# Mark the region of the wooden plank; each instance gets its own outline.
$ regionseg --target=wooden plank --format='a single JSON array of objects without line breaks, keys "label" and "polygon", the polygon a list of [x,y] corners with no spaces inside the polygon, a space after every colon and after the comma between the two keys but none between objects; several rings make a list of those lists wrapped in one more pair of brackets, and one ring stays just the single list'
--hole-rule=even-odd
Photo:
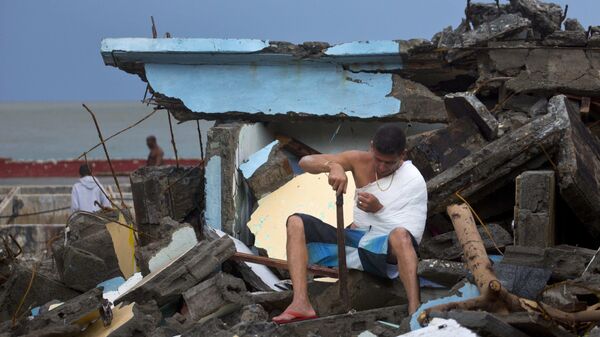
[{"label": "wooden plank", "polygon": [[293,138],[283,135],[278,134],[275,137],[282,145],[283,148],[291,153],[296,156],[300,158],[307,155],[320,154],[320,152],[305,144]]},{"label": "wooden plank", "polygon": [[348,291],[348,271],[346,263],[345,229],[343,210],[343,194],[339,193],[336,197],[337,231],[338,260],[339,274],[339,294],[345,311],[350,310],[350,303]]},{"label": "wooden plank", "polygon": [[[288,270],[288,265],[286,260],[265,257],[249,254],[237,252],[229,259],[239,261],[255,263],[271,267],[283,269]],[[315,265],[307,266],[307,271],[312,274],[321,276],[325,276],[329,277],[338,278],[338,272],[336,269],[330,268]]]}]

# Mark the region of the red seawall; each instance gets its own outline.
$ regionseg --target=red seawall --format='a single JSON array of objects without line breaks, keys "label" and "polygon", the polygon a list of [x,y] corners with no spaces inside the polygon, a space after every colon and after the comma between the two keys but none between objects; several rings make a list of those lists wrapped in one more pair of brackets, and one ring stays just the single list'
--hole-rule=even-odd
[{"label": "red seawall", "polygon": [[[0,158],[0,178],[37,177],[79,177],[79,167],[86,162],[82,160],[35,161],[14,161],[8,158]],[[145,166],[146,159],[116,159],[111,161],[117,175],[126,176],[140,167]],[[88,160],[94,175],[99,176],[111,175],[111,170],[106,160]],[[182,166],[193,166],[198,165],[201,161],[197,159],[180,159],[178,163]],[[164,161],[165,165],[176,165],[175,160],[169,159]]]}]

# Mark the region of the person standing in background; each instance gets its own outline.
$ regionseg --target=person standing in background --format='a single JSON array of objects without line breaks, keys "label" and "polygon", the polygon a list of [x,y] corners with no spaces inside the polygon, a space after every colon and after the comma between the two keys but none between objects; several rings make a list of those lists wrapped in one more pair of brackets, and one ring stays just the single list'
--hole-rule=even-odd
[{"label": "person standing in background", "polygon": [[86,163],[80,166],[79,171],[80,177],[79,182],[75,183],[72,188],[71,199],[71,212],[80,211],[95,212],[105,207],[111,207],[111,203],[107,198],[105,194],[104,189],[100,183],[92,176],[90,168]]}]

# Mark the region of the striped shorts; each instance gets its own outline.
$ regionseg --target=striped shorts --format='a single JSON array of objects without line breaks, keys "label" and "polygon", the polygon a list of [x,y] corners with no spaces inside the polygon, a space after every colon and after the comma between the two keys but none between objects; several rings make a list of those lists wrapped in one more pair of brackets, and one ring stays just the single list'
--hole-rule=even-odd
[{"label": "striped shorts", "polygon": [[[398,274],[395,257],[389,252],[388,245],[388,235],[371,235],[370,230],[360,229],[345,228],[346,261],[349,269],[363,270],[371,274],[386,278],[395,278]],[[327,267],[338,267],[337,229],[330,225],[313,216],[300,213],[295,213],[303,220],[305,237],[308,252],[309,264],[314,265],[319,265]],[[411,240],[416,253],[418,251],[418,245],[411,233]]]}]

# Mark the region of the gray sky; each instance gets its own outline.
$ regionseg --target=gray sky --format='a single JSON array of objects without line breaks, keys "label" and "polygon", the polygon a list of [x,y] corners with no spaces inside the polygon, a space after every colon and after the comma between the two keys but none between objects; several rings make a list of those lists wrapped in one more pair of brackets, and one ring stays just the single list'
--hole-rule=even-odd
[{"label": "gray sky", "polygon": [[[155,0],[61,0],[0,0],[0,101],[95,101],[140,100],[143,94],[144,86],[138,78],[111,67],[104,66],[99,51],[102,37],[150,37],[150,15],[154,15],[160,36],[168,31],[175,37],[248,38],[255,38],[295,42],[320,41],[335,43],[357,40],[428,38],[447,25],[457,26],[464,14],[465,0],[288,0],[184,0],[159,1]],[[560,0],[555,2],[570,5],[568,17],[577,17],[583,25],[599,24],[600,0]]]}]

